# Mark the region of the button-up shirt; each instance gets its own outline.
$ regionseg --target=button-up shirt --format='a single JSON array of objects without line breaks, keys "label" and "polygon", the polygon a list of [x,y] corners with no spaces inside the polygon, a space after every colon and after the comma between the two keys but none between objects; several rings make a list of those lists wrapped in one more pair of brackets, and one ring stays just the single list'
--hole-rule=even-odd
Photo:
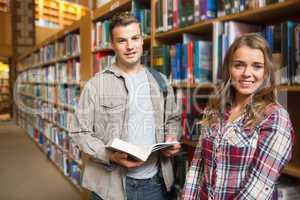
[{"label": "button-up shirt", "polygon": [[183,196],[185,200],[204,199],[229,200],[234,199],[264,200],[273,198],[275,183],[281,172],[284,166],[291,159],[292,146],[294,138],[293,133],[293,129],[287,111],[281,106],[277,104],[273,104],[268,107],[263,120],[252,128],[245,128],[246,113],[232,122],[228,122],[229,110],[225,111],[225,116],[223,120],[209,128],[204,128],[199,139],[186,181]]}]

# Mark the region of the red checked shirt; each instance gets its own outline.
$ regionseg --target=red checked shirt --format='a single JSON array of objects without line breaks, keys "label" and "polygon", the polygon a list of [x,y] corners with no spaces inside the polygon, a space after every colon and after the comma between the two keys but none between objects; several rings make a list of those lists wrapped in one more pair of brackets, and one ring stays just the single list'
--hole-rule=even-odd
[{"label": "red checked shirt", "polygon": [[287,112],[281,105],[274,104],[269,106],[265,114],[265,119],[252,129],[244,128],[245,118],[245,114],[231,123],[228,122],[229,111],[226,112],[223,123],[223,127],[220,123],[201,132],[201,135],[186,180],[183,197],[184,200],[204,200],[208,199],[223,200],[230,200],[235,199],[246,200],[260,200],[273,199],[275,183],[281,172],[284,166],[291,158],[292,146],[294,139],[293,129]]}]

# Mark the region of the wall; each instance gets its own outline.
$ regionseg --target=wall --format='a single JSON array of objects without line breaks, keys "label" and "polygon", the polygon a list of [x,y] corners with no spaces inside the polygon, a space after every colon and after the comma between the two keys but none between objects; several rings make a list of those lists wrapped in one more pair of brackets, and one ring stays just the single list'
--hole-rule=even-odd
[{"label": "wall", "polygon": [[2,12],[0,11],[0,50],[0,60],[4,60],[12,54],[12,47],[11,34],[12,36],[11,27],[11,17],[10,13],[6,12]]}]

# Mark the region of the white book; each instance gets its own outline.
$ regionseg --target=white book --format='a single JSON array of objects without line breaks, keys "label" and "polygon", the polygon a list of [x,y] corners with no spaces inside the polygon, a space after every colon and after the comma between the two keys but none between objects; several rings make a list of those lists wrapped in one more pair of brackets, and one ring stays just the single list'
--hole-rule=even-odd
[{"label": "white book", "polygon": [[114,151],[118,151],[126,153],[131,157],[137,160],[146,162],[145,161],[147,160],[151,153],[156,151],[170,147],[178,143],[177,141],[158,143],[153,145],[148,148],[144,148],[127,142],[117,138],[114,138],[112,141],[107,144],[106,148],[111,150]]}]

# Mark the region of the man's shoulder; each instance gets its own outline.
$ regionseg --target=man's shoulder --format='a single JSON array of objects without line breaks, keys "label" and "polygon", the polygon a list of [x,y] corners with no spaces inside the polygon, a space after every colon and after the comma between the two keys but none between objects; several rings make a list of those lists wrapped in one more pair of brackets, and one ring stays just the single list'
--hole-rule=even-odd
[{"label": "man's shoulder", "polygon": [[104,71],[100,71],[94,74],[88,81],[88,82],[92,82],[90,83],[101,81],[112,77],[110,72],[109,74],[108,71],[109,70],[102,70]]}]

